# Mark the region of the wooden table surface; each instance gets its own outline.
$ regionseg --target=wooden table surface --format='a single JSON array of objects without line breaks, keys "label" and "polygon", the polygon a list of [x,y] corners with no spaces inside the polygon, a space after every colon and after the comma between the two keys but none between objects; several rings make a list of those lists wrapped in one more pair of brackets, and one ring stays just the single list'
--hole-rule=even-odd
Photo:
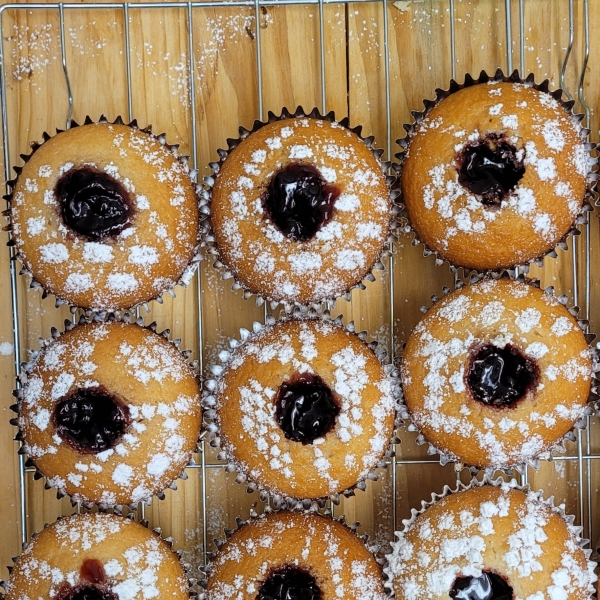
[{"label": "wooden table surface", "polygon": [[[260,6],[258,31],[255,6],[193,7],[185,3],[171,8],[128,5],[131,93],[128,99],[125,9],[121,8],[92,8],[84,3],[63,9],[64,54],[73,95],[73,119],[132,116],[143,126],[150,124],[188,154],[193,154],[192,135],[196,131],[197,153],[192,158],[203,177],[228,137],[236,137],[239,125],[249,127],[260,112],[256,43],[260,40],[262,111],[280,112],[282,107],[322,108],[320,14],[319,4]],[[417,0],[410,2],[356,2],[322,5],[325,85],[325,107],[376,137],[377,145],[388,150],[386,107],[386,24],[389,56],[390,144],[392,155],[411,115],[437,87],[446,87],[454,71],[459,82],[465,74],[511,66],[533,72],[538,82],[548,77],[556,89],[569,40],[569,0],[524,0],[522,37],[518,1],[482,0]],[[3,68],[10,166],[19,165],[30,141],[42,139],[42,133],[65,127],[69,102],[61,55],[61,22],[58,8],[20,6],[2,9]],[[446,264],[438,268],[406,234],[394,247],[393,264],[363,291],[354,291],[351,302],[340,300],[332,311],[354,321],[399,357],[404,343],[421,315],[420,308],[454,280]],[[223,527],[235,528],[235,516],[247,517],[251,508],[261,511],[263,504],[221,468],[212,449],[205,451],[206,469],[189,469],[189,478],[162,501],[156,500],[144,511],[152,526],[160,525],[192,564],[202,565],[204,530],[212,550],[212,538],[223,538]],[[191,285],[142,314],[146,323],[157,321],[159,329],[169,328],[201,362],[205,371],[239,328],[264,320],[264,309],[231,289],[231,281],[222,281],[208,259]],[[457,479],[452,465],[441,467],[403,426],[399,431],[396,468],[382,471],[379,480],[334,508],[336,515],[344,514],[384,546],[392,539],[394,515],[398,526],[420,502]],[[13,427],[9,424],[15,369],[9,248],[0,253],[0,399],[2,408],[0,447],[3,496],[0,505],[0,577],[6,577],[6,564],[21,550],[19,465]],[[596,272],[600,243],[598,214],[591,214],[590,234],[579,237],[575,254],[558,250],[558,259],[547,258],[542,269],[532,267],[531,274],[573,299],[575,278],[583,315],[590,314],[592,332],[600,329],[600,279]],[[565,504],[595,543],[600,536],[598,500],[600,461],[562,460],[528,471],[528,482]],[[61,329],[70,311],[55,308],[52,296],[42,301],[39,290],[28,290],[29,278],[17,275],[18,327],[22,360],[54,326]],[[598,141],[600,90],[600,2],[588,2],[590,51],[582,91],[591,110],[591,141]],[[27,535],[76,509],[27,473],[25,486]],[[574,46],[565,73],[566,88],[575,96],[584,59],[586,3],[573,1]],[[599,425],[594,418],[582,439],[582,452],[599,453]],[[511,52],[507,53],[507,4],[511,9]],[[193,72],[190,77],[189,16],[191,12]],[[586,281],[586,246],[591,255],[591,281]],[[570,443],[567,455],[577,457],[577,443]],[[455,65],[452,61],[451,31],[455,39]],[[591,303],[586,306],[586,285],[590,285]]]}]

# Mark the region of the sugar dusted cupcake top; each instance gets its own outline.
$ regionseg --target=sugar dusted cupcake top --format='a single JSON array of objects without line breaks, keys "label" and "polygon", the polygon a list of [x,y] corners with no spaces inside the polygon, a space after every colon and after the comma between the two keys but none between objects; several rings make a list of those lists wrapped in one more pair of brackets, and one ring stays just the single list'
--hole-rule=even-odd
[{"label": "sugar dusted cupcake top", "polygon": [[6,600],[36,600],[43,598],[62,600],[147,600],[154,598],[170,600],[188,600],[189,588],[184,571],[176,555],[158,535],[132,520],[108,513],[88,513],[73,515],[55,522],[37,535],[18,558],[6,586]]},{"label": "sugar dusted cupcake top", "polygon": [[571,229],[582,208],[593,162],[585,143],[585,133],[576,117],[551,94],[532,85],[495,80],[465,87],[440,99],[414,127],[408,137],[401,174],[402,194],[411,224],[419,239],[440,257],[455,265],[480,270],[496,270],[530,262],[553,249]]},{"label": "sugar dusted cupcake top", "polygon": [[268,325],[233,350],[221,368],[218,381],[209,384],[214,394],[204,401],[215,407],[218,436],[227,457],[243,475],[273,494],[294,498],[317,498],[341,492],[363,480],[380,462],[390,442],[395,416],[395,384],[371,349],[355,335],[329,320],[311,319],[293,319]]},{"label": "sugar dusted cupcake top", "polygon": [[556,298],[529,283],[507,280],[483,280],[446,295],[429,310],[413,331],[404,351],[401,373],[405,401],[412,421],[430,443],[450,458],[480,467],[508,467],[522,464],[548,454],[586,413],[592,378],[592,356],[584,335],[576,320]]},{"label": "sugar dusted cupcake top", "polygon": [[509,600],[516,598],[531,600],[589,600],[594,589],[596,563],[587,560],[591,551],[583,551],[577,531],[560,510],[543,500],[539,493],[521,491],[504,483],[500,485],[481,485],[442,497],[410,521],[403,532],[397,533],[399,540],[392,544],[393,552],[388,557],[393,589],[398,600],[441,600],[449,597],[494,600]]},{"label": "sugar dusted cupcake top", "polygon": [[126,308],[152,300],[181,282],[189,281],[198,243],[199,223],[198,199],[187,167],[175,150],[145,131],[118,123],[99,122],[75,127],[58,134],[38,146],[22,168],[14,184],[10,206],[11,235],[21,260],[36,282],[48,293],[69,304],[95,310]]},{"label": "sugar dusted cupcake top", "polygon": [[220,550],[210,568],[207,586],[207,600],[271,600],[277,598],[289,600],[385,600],[382,575],[375,558],[353,531],[338,521],[316,514],[297,512],[281,512],[262,516],[248,522],[235,532]]},{"label": "sugar dusted cupcake top", "polygon": [[147,328],[122,322],[80,324],[47,344],[27,367],[19,397],[17,422],[28,454],[50,485],[80,501],[108,506],[137,503],[161,492],[177,478],[188,463],[196,447],[201,421],[199,385],[194,373],[179,350],[162,336]]},{"label": "sugar dusted cupcake top", "polygon": [[338,123],[316,118],[299,117],[279,120],[269,123],[252,132],[230,151],[216,172],[211,204],[211,219],[219,259],[244,288],[267,299],[289,303],[308,304],[341,295],[362,281],[379,258],[389,235],[392,209],[390,195],[381,163],[372,150],[356,133]]}]

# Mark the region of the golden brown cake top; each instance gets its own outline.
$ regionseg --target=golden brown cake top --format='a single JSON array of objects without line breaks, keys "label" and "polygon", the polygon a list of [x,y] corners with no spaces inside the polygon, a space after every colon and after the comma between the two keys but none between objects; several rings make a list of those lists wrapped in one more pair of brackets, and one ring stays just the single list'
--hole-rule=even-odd
[{"label": "golden brown cake top", "polygon": [[586,183],[592,161],[586,148],[580,123],[551,95],[524,84],[491,81],[461,89],[443,99],[425,115],[410,137],[402,170],[402,192],[412,224],[422,242],[453,264],[481,270],[504,268],[536,259],[555,246],[573,226],[586,194]]},{"label": "golden brown cake top", "polygon": [[[272,122],[253,132],[232,149],[218,171],[212,195],[211,216],[217,248],[222,261],[245,288],[268,299],[306,304],[341,295],[361,281],[379,257],[389,234],[391,218],[391,200],[381,163],[357,134],[336,122],[305,117]],[[307,213],[313,216],[308,232],[304,230]],[[292,208],[302,203],[302,210]]]},{"label": "golden brown cake top", "polygon": [[152,299],[181,281],[189,281],[192,271],[190,264],[198,243],[199,217],[197,196],[186,166],[171,149],[150,134],[126,125],[99,123],[75,127],[54,136],[37,148],[26,163],[15,185],[11,202],[11,218],[12,236],[25,266],[46,290],[73,305],[96,309],[126,308]]},{"label": "golden brown cake top", "polygon": [[539,493],[521,491],[504,482],[501,486],[485,485],[444,496],[412,521],[393,545],[393,553],[388,556],[396,597],[400,600],[439,600],[448,598],[457,578],[480,577],[483,572],[493,572],[502,577],[513,589],[512,597],[533,600],[548,598],[552,600],[588,600],[593,589],[595,563],[588,561],[575,528],[569,525],[561,511],[542,499]]},{"label": "golden brown cake top", "polygon": [[[264,489],[295,498],[314,498],[340,492],[353,486],[377,466],[389,444],[393,426],[395,410],[394,381],[388,376],[374,352],[358,337],[330,321],[317,319],[293,319],[265,327],[233,351],[216,386],[216,401],[221,442],[239,468]],[[296,404],[294,398],[316,389],[325,391],[314,405]],[[313,423],[324,424],[327,418],[327,426],[321,431]],[[327,401],[327,410],[321,411],[321,400]],[[311,414],[319,405],[319,413]]]},{"label": "golden brown cake top", "polygon": [[147,600],[153,598],[164,598],[170,600],[184,600],[188,598],[188,585],[183,569],[176,556],[159,536],[132,520],[104,513],[74,515],[60,520],[41,531],[25,549],[16,563],[7,586],[7,600],[36,600],[40,598],[57,598],[74,589],[86,588],[114,594],[120,600]]},{"label": "golden brown cake top", "polygon": [[201,417],[199,386],[193,371],[180,351],[165,338],[147,328],[122,322],[82,324],[65,333],[41,350],[33,365],[29,367],[19,406],[19,423],[29,455],[51,484],[78,499],[108,505],[137,503],[161,491],[176,478],[187,464],[197,443]]},{"label": "golden brown cake top", "polygon": [[576,320],[555,297],[526,282],[506,280],[484,280],[447,295],[433,306],[415,328],[406,346],[402,366],[402,380],[406,402],[414,422],[430,442],[451,456],[472,465],[497,467],[521,464],[553,448],[586,412],[592,377],[592,358],[585,337]]},{"label": "golden brown cake top", "polygon": [[270,578],[276,577],[280,588],[286,586],[286,579],[290,580],[294,570],[300,571],[304,585],[303,594],[292,597],[325,600],[383,600],[388,596],[384,593],[382,574],[374,557],[362,541],[346,526],[332,519],[316,514],[282,512],[262,516],[249,522],[236,531],[221,549],[211,567],[207,590],[209,600],[230,600],[235,597],[241,600],[254,600],[273,597],[262,593],[268,588]]}]

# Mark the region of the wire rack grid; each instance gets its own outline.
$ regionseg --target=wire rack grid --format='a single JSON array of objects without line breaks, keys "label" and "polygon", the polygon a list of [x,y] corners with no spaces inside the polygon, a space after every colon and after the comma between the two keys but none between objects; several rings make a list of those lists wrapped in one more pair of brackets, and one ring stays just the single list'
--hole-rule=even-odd
[{"label": "wire rack grid", "polygon": [[[187,24],[187,36],[189,91],[190,106],[195,107],[196,93],[194,74],[195,64],[194,15],[201,10],[238,7],[252,8],[258,25],[262,7],[293,5],[317,6],[318,10],[320,65],[319,73],[321,108],[324,115],[327,111],[326,101],[327,77],[325,55],[324,8],[327,4],[345,4],[336,0],[233,0],[225,3],[208,0],[194,2],[110,3],[93,3],[5,4],[0,7],[0,31],[3,31],[3,20],[10,11],[57,11],[59,16],[61,61],[67,93],[65,100],[65,126],[69,127],[74,105],[65,40],[65,14],[71,11],[104,11],[109,9],[122,11],[124,27],[124,66],[126,74],[128,117],[133,120],[132,57],[130,15],[137,11],[152,11],[158,9],[176,9]],[[592,535],[592,498],[591,463],[600,459],[600,455],[591,453],[589,421],[585,433],[578,436],[576,454],[554,457],[556,461],[576,461],[579,505],[576,521],[584,527],[584,537]],[[565,87],[565,73],[575,45],[575,0],[563,0],[569,7],[569,38],[560,75],[560,84],[569,99],[577,98],[585,112],[584,126],[590,126],[590,111],[584,93],[584,81],[589,54],[589,0],[583,1],[583,54],[578,86],[574,93]],[[591,256],[589,218],[580,238],[573,238],[572,248],[573,278],[572,290],[574,304],[583,306],[583,319],[589,319]],[[518,46],[519,72],[526,73],[524,45],[526,37],[524,15],[524,0],[504,0],[506,60],[505,69],[509,74],[514,69],[513,54]],[[386,133],[385,147],[387,158],[392,156],[392,135],[389,24],[390,1],[386,0],[361,0],[380,6],[383,37]],[[11,179],[11,140],[8,127],[7,84],[10,63],[4,36],[0,49],[0,84],[5,181]],[[24,348],[20,333],[19,294],[17,282],[18,274],[13,251],[11,247],[10,278],[15,357],[14,364],[15,373],[19,373]],[[189,470],[200,471],[202,499],[204,562],[209,549],[207,526],[208,503],[206,485],[207,469],[225,466],[207,464],[205,443],[202,439],[198,460]],[[23,455],[19,456],[20,476],[19,505],[21,540],[24,544],[29,539],[26,472],[25,461]],[[261,50],[261,28],[257,26],[255,32],[258,118],[264,118],[263,95],[263,73],[268,66],[263,64]],[[447,0],[446,7],[449,17],[450,60],[452,77],[456,78],[457,54],[455,0]],[[193,168],[198,168],[198,127],[195,110],[190,110],[191,160]],[[401,460],[393,456],[390,461],[393,498],[396,494],[396,467],[401,464],[431,464],[432,460],[408,459]],[[203,334],[202,303],[199,303],[198,336],[200,347],[196,349],[202,373],[202,355]],[[390,276],[390,339],[394,340],[394,286]],[[398,530],[396,503],[392,502],[393,531]],[[528,468],[520,474],[522,484],[528,484]],[[513,31],[514,10],[518,11],[518,31]],[[137,515],[144,519],[145,507],[141,505]],[[390,272],[395,268],[393,253],[389,265]],[[201,277],[197,277],[199,293]]]}]

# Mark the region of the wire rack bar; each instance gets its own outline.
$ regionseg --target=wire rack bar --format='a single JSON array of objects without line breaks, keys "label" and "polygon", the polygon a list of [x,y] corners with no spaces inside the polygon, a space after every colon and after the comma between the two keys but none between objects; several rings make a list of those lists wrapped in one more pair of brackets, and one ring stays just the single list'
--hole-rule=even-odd
[{"label": "wire rack bar", "polygon": [[[317,5],[319,10],[320,76],[320,97],[322,113],[327,111],[327,86],[325,27],[325,6],[329,4],[349,4],[338,0],[235,0],[225,3],[215,0],[202,1],[141,3],[100,3],[6,4],[0,7],[0,31],[2,31],[4,12],[12,10],[57,10],[59,14],[61,59],[65,81],[67,106],[66,127],[70,124],[74,102],[69,76],[65,38],[65,12],[73,10],[100,10],[117,9],[123,11],[124,25],[124,63],[127,85],[127,108],[129,120],[133,119],[134,96],[132,82],[131,64],[132,56],[130,22],[132,12],[162,8],[185,10],[188,30],[188,68],[191,141],[191,159],[193,170],[198,168],[198,128],[196,112],[194,13],[195,9],[241,7],[254,8],[257,91],[257,110],[259,118],[264,119],[263,90],[263,68],[261,44],[262,7],[277,6]],[[588,418],[584,449],[583,435],[578,435],[577,455],[553,457],[555,462],[577,462],[579,505],[578,521],[584,526],[584,537],[590,537],[593,530],[591,463],[600,459],[600,454],[592,453]],[[382,12],[384,57],[386,154],[389,160],[392,155],[392,131],[390,65],[389,20],[389,0],[361,0],[352,4],[381,3]],[[201,478],[202,512],[202,539],[205,563],[208,551],[208,507],[207,472],[216,469],[224,469],[225,465],[207,463],[205,440],[201,440],[199,461],[186,469],[196,471]],[[19,372],[23,348],[19,327],[20,320],[17,276],[14,249],[10,249],[11,300],[15,357],[15,373]],[[5,181],[10,179],[10,143],[6,86],[6,60],[3,41],[0,45],[0,87],[3,124],[2,126]],[[585,0],[583,5],[584,19],[584,57],[578,85],[577,97],[585,111],[585,124],[589,127],[590,111],[585,99],[584,81],[589,55],[589,0]],[[28,541],[27,511],[27,474],[33,473],[35,469],[25,468],[24,456],[19,456],[19,480],[20,484],[19,509],[22,542]],[[397,458],[395,453],[388,462],[392,472],[392,529],[397,530],[396,485],[397,467],[401,465],[440,465],[438,460]],[[581,241],[584,245],[584,315],[589,319],[591,287],[590,227],[589,218]],[[561,86],[568,97],[573,98],[564,83],[575,40],[574,0],[569,0],[569,39],[560,75]],[[457,58],[456,37],[457,20],[454,0],[448,0],[451,74],[455,79]],[[511,1],[505,0],[506,44],[506,62],[509,73],[513,68],[513,41]],[[525,23],[524,0],[519,0],[519,66],[521,73],[525,74]],[[389,293],[390,297],[390,350],[392,362],[395,361],[395,291],[393,279],[390,275]],[[578,304],[580,281],[577,238],[572,238],[573,293],[575,304]],[[199,369],[203,371],[203,307],[200,299],[198,305],[198,351]],[[201,300],[202,276],[200,267],[197,274],[198,296]],[[524,468],[521,480],[525,485],[528,481],[528,469]],[[394,267],[393,251],[389,261],[390,273]],[[143,519],[146,505],[142,504],[139,510]]]}]

